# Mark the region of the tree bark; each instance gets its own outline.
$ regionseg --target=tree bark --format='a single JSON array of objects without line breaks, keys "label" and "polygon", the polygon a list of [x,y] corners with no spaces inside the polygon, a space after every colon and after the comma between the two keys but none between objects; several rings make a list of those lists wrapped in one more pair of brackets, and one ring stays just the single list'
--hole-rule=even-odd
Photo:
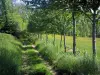
[{"label": "tree bark", "polygon": [[92,44],[93,54],[95,57],[96,53],[96,11],[94,11],[93,18],[92,31]]},{"label": "tree bark", "polygon": [[66,53],[66,36],[64,31],[64,49]]},{"label": "tree bark", "polygon": [[53,45],[55,45],[55,32],[54,34],[54,38]]},{"label": "tree bark", "polygon": [[44,39],[42,37],[42,32],[40,35],[40,40]]},{"label": "tree bark", "polygon": [[76,52],[76,24],[75,17],[75,13],[73,9],[72,13],[73,25],[73,53],[75,56]]},{"label": "tree bark", "polygon": [[65,29],[65,25],[64,24],[63,29],[64,41],[64,49],[66,53],[66,38]]},{"label": "tree bark", "polygon": [[48,34],[46,32],[46,45],[48,41]]},{"label": "tree bark", "polygon": [[60,45],[60,49],[62,46],[62,33],[61,36]]},{"label": "tree bark", "polygon": [[38,32],[38,40],[40,36]]}]

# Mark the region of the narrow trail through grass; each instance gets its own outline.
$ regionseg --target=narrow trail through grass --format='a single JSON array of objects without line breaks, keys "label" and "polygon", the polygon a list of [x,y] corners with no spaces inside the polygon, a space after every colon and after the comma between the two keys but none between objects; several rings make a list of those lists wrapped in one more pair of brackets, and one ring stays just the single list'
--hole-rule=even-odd
[{"label": "narrow trail through grass", "polygon": [[44,61],[44,63],[47,67],[51,73],[53,75],[57,75],[57,74],[53,69],[53,67],[49,65],[49,63],[42,58],[42,56],[39,57],[43,60],[41,61]]},{"label": "narrow trail through grass", "polygon": [[[23,69],[25,68],[28,67],[28,63],[27,62],[28,58],[26,54],[24,53],[23,52],[22,59],[22,63],[23,61],[22,68]],[[28,71],[24,71],[23,74],[24,75],[28,75]]]},{"label": "narrow trail through grass", "polygon": [[40,56],[38,51],[34,49],[33,50],[33,45],[31,46],[27,46],[23,48],[26,50],[22,51],[22,58],[23,62],[22,60],[23,65],[22,63],[21,75],[56,75],[55,70],[54,72],[52,68],[45,60],[44,62],[44,58],[43,60],[41,56]]},{"label": "narrow trail through grass", "polygon": [[[42,61],[44,61],[44,63],[47,67],[51,73],[52,75],[56,75],[58,74],[54,71],[52,66],[50,66],[48,62],[43,59],[41,55],[39,53],[39,58],[40,57]],[[32,45],[32,46],[34,50],[36,46],[34,45]],[[40,53],[38,51],[36,52]]]}]

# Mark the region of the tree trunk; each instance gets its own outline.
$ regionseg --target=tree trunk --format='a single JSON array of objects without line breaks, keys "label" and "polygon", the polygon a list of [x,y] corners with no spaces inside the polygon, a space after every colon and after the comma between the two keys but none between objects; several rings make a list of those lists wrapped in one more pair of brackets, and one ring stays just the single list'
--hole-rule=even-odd
[{"label": "tree trunk", "polygon": [[38,40],[40,36],[39,37],[39,32],[38,35]]},{"label": "tree trunk", "polygon": [[96,53],[96,11],[94,11],[93,18],[92,31],[92,44],[93,54],[95,57]]},{"label": "tree trunk", "polygon": [[40,35],[40,40],[44,39],[42,37],[42,32]]},{"label": "tree trunk", "polygon": [[63,27],[63,31],[64,43],[64,49],[66,53],[66,34],[65,27],[65,23]]},{"label": "tree trunk", "polygon": [[46,45],[48,41],[48,34],[46,32]]},{"label": "tree trunk", "polygon": [[62,46],[62,33],[61,36],[60,45],[60,49]]},{"label": "tree trunk", "polygon": [[75,56],[76,52],[76,23],[75,18],[75,14],[74,9],[72,13],[73,25],[73,53]]},{"label": "tree trunk", "polygon": [[64,49],[66,53],[66,36],[64,32]]},{"label": "tree trunk", "polygon": [[55,32],[54,34],[54,38],[53,45],[55,45]]}]

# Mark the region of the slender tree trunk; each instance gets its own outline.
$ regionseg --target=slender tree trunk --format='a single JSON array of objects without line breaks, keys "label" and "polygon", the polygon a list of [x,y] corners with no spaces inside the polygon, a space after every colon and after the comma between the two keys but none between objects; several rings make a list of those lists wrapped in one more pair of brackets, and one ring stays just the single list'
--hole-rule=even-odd
[{"label": "slender tree trunk", "polygon": [[61,48],[62,46],[62,33],[61,35],[60,46]]},{"label": "slender tree trunk", "polygon": [[66,53],[66,36],[64,31],[64,47]]},{"label": "slender tree trunk", "polygon": [[75,14],[74,9],[72,13],[73,25],[73,53],[75,56],[76,52],[76,23],[75,18]]},{"label": "slender tree trunk", "polygon": [[46,31],[46,45],[48,41],[48,35]]},{"label": "slender tree trunk", "polygon": [[54,34],[54,38],[53,45],[55,45],[55,32]]},{"label": "slender tree trunk", "polygon": [[41,41],[43,38],[42,37],[42,33],[41,33],[40,37]]},{"label": "slender tree trunk", "polygon": [[96,11],[94,11],[93,18],[92,31],[92,43],[93,55],[96,56]]},{"label": "slender tree trunk", "polygon": [[40,34],[40,37],[39,37],[41,41],[41,32]]},{"label": "slender tree trunk", "polygon": [[38,40],[40,36],[38,32]]},{"label": "slender tree trunk", "polygon": [[64,49],[66,53],[66,38],[65,29],[65,25],[64,24],[63,29],[64,41]]}]

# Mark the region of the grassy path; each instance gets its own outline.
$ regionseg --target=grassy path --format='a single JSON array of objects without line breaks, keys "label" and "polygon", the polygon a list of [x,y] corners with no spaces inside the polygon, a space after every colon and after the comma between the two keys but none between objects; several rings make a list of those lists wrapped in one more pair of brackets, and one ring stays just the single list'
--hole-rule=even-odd
[{"label": "grassy path", "polygon": [[[23,61],[22,68],[23,69],[25,68],[28,67],[28,63],[27,62],[28,58],[26,54],[23,53],[22,58],[22,63]],[[24,71],[23,74],[24,75],[28,75],[28,71]]]},{"label": "grassy path", "polygon": [[49,64],[42,59],[39,55],[39,52],[33,49],[31,48],[33,47],[26,47],[24,52],[23,50],[22,53],[22,58],[23,62],[22,60],[23,65],[22,63],[21,75],[56,75],[54,71],[53,71],[51,66],[49,66]]},{"label": "grassy path", "polygon": [[41,61],[44,61],[44,63],[47,67],[52,75],[56,75],[58,74],[54,71],[52,66],[50,66],[48,62],[46,62],[41,56],[39,57],[43,60]]}]

